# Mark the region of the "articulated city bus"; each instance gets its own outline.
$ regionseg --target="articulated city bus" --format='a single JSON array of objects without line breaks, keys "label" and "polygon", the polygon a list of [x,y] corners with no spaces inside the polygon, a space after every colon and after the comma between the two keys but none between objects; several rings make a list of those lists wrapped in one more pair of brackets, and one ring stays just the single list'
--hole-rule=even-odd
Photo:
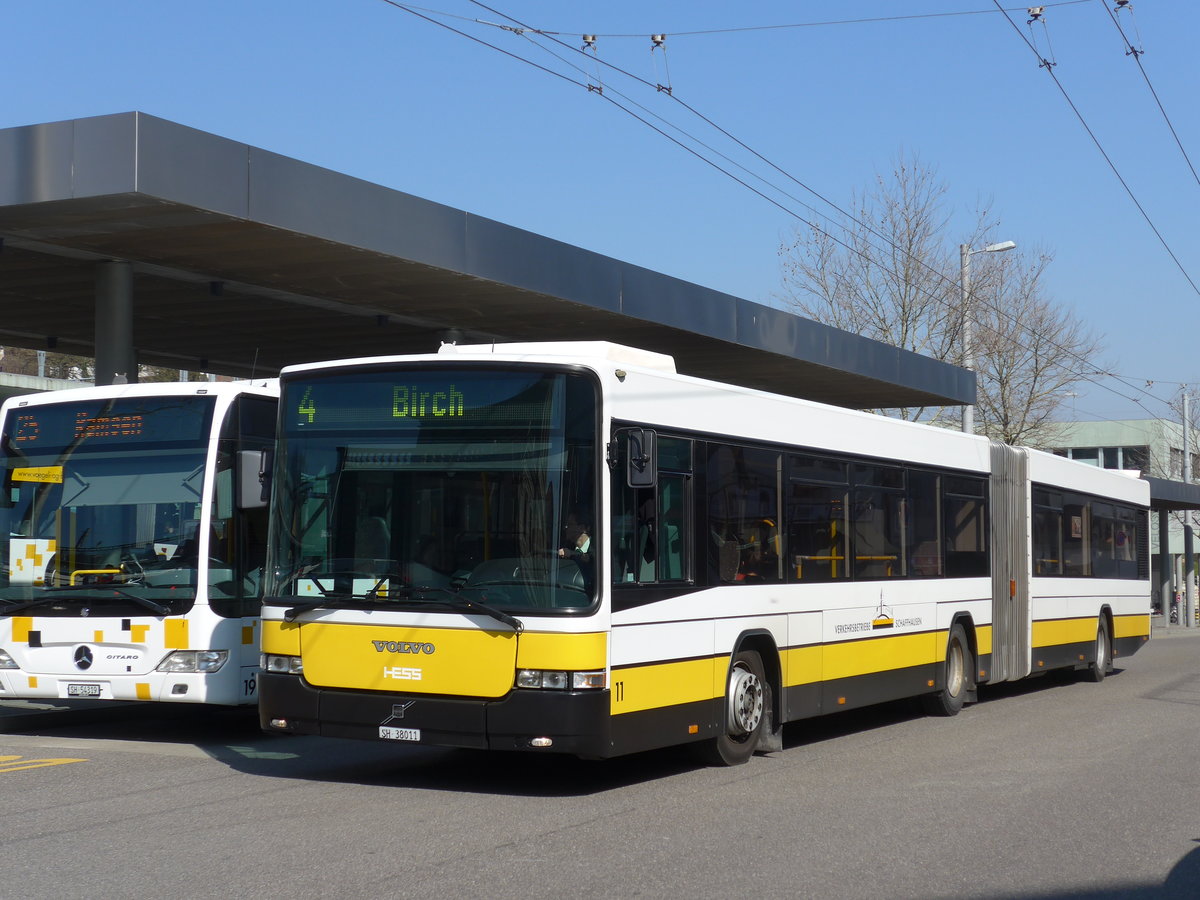
[{"label": "articulated city bus", "polygon": [[81,698],[227,704],[253,704],[258,696],[259,612],[267,539],[267,503],[259,471],[274,442],[278,383],[259,382],[134,384],[61,391],[9,399],[2,407],[3,483],[0,490],[0,698]]},{"label": "articulated city bus", "polygon": [[731,764],[780,746],[782,723],[904,697],[919,697],[934,714],[953,715],[983,686],[1053,669],[1076,669],[1097,681],[1150,636],[1146,481],[983,438],[679,375],[670,357],[599,342],[443,347],[437,354],[324,363],[286,368],[281,378],[280,429],[273,471],[270,576],[264,599],[260,723],[270,731],[464,747],[568,753],[599,758],[668,745],[692,744],[714,763]]}]

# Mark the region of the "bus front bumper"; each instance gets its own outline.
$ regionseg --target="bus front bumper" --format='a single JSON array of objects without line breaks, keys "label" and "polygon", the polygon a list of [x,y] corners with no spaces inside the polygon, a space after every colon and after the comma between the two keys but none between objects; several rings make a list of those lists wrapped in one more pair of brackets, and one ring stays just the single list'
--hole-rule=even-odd
[{"label": "bus front bumper", "polygon": [[261,673],[259,699],[260,724],[264,731],[372,740],[390,739],[422,745],[499,750],[529,750],[571,754],[592,759],[613,755],[610,731],[610,691],[514,690],[500,699],[489,700],[420,695],[383,694],[316,688],[295,675]]}]

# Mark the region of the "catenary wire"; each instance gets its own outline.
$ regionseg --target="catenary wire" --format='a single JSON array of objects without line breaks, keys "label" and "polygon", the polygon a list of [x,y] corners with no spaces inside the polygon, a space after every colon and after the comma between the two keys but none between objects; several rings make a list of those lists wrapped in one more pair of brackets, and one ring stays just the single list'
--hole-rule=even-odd
[{"label": "catenary wire", "polygon": [[1120,34],[1123,41],[1128,49],[1127,54],[1131,56],[1136,63],[1164,119],[1194,179],[1200,184],[1200,177],[1189,156],[1165,108],[1140,59],[1142,52],[1132,44],[1114,13],[1108,6],[1106,0],[1098,0],[1110,18]]},{"label": "catenary wire", "polygon": [[1190,275],[1129,186],[1061,82],[1054,73],[1053,66],[1047,63],[997,0],[993,0],[997,8],[1001,12],[1017,34],[1034,54],[1062,94],[1067,103],[1137,209],[1195,293],[1200,296],[1200,288]]},{"label": "catenary wire", "polygon": [[[862,252],[856,248],[852,247],[841,240],[824,229],[783,205],[776,200],[764,194],[760,191],[705,157],[692,148],[681,142],[645,120],[625,107],[615,101],[610,97],[605,97],[603,90],[597,89],[590,85],[585,85],[559,73],[555,73],[565,80],[580,87],[586,87],[589,91],[593,91],[608,100],[619,109],[651,128],[699,159],[733,180],[778,208],[786,214],[796,218],[800,221],[839,244],[851,252],[861,256],[865,256]],[[1111,373],[1090,369],[1086,371],[1075,370],[1074,374],[1082,380],[1090,382],[1105,390],[1115,394],[1123,399],[1141,406],[1145,409],[1145,407],[1138,398],[1124,394],[1112,387],[1112,386],[1096,380],[1093,376],[1098,375],[1108,377],[1115,377]],[[526,37],[530,34],[536,34],[549,37],[552,41],[556,39],[552,36],[548,36],[539,30],[526,26],[518,20],[515,19],[489,7],[477,0],[471,0],[477,5],[495,14],[508,18],[512,21],[516,22],[519,27],[507,27],[504,29],[514,33]],[[603,64],[645,85],[650,86],[650,83],[639,77],[623,70],[605,61],[601,60]],[[1089,365],[1089,361],[1079,356],[1068,349],[1060,346],[1059,349],[1069,356],[1074,358],[1085,365]],[[926,265],[923,261],[917,260],[917,262],[929,268],[936,276],[945,280],[950,284],[958,284],[956,282]],[[510,53],[505,53],[511,57],[522,61],[526,61],[537,68],[545,70],[545,67],[533,63],[518,55]],[[843,214],[856,221],[859,221],[831,202],[822,197],[820,198]],[[999,314],[1008,318],[1012,321],[1012,317],[993,304],[988,304],[993,310]],[[398,8],[407,10],[406,6],[392,0],[386,0],[384,1]],[[573,52],[582,52],[575,48],[560,41],[555,41]],[[897,249],[901,249],[884,236],[879,234],[867,226],[873,233],[892,244]],[[1126,385],[1132,389],[1143,394],[1153,397],[1152,395],[1142,389]],[[487,42],[477,38],[472,38],[478,43],[482,43],[484,46],[495,47]],[[671,127],[688,136],[689,139],[696,141],[692,136],[673,125]],[[816,192],[799,182],[796,182],[816,196],[821,197]],[[940,302],[949,302],[933,296],[926,291],[922,291],[928,296]],[[432,20],[425,16],[419,16],[427,21],[431,21],[433,24],[444,25],[442,23]],[[442,26],[453,32],[460,33],[457,29],[451,28],[448,26]],[[980,298],[981,302],[987,304],[986,300]],[[1165,403],[1161,398],[1153,398]],[[702,146],[706,146],[701,142],[697,141]],[[748,171],[743,167],[739,166],[744,171]],[[773,189],[780,190],[772,185]],[[787,196],[786,192],[779,191]],[[882,266],[885,270],[887,266]],[[1019,322],[1015,323],[1019,326]],[[1151,412],[1147,409],[1147,413]],[[760,176],[753,176],[757,178]]]},{"label": "catenary wire", "polygon": [[[426,21],[444,28],[460,36],[467,37],[474,42],[498,51],[511,58],[553,75],[578,87],[584,88],[590,92],[596,93],[630,116],[674,143],[701,161],[720,172],[758,196],[780,209],[784,213],[797,219],[851,252],[861,256],[865,256],[862,251],[848,244],[815,223],[808,220],[775,199],[765,194],[743,180],[706,157],[691,147],[667,133],[611,98],[605,95],[604,91],[592,85],[581,82],[532,61],[518,54],[513,53],[472,35],[423,14],[419,11],[395,0],[383,0],[389,5],[414,15]],[[1121,398],[1145,408],[1144,404],[1136,397],[1127,395],[1117,390],[1110,385],[1098,380],[1092,376],[1102,376],[1112,378],[1118,378],[1112,373],[1090,369],[1086,371],[1077,370],[1073,373],[1078,376],[1081,380],[1090,382],[1103,389],[1115,394]],[[510,19],[519,24],[517,28],[507,27],[503,29],[526,37],[530,33],[549,37],[553,40],[553,35],[546,35],[544,31],[527,27],[517,20],[487,6],[477,0],[470,1],[493,13]],[[787,176],[834,208],[854,221],[859,221],[834,204],[791,176]],[[601,60],[603,64],[647,86],[652,86],[648,81]],[[922,265],[926,265],[935,275],[951,284],[958,284],[954,281],[921,261],[917,260]],[[1087,365],[1089,362],[1066,348],[1059,347],[1063,352]],[[1140,393],[1164,403],[1167,402],[1140,388],[1128,386]],[[688,136],[689,139],[697,142],[702,146],[708,147],[676,126],[672,125],[670,127]],[[1004,311],[993,305],[989,304],[994,311],[1011,319]],[[901,249],[884,236],[870,230],[889,242],[897,249]],[[564,44],[562,45],[575,52],[581,52],[576,48]],[[949,302],[933,296],[924,291],[930,297],[941,302]],[[796,200],[785,192],[779,191],[791,199]],[[733,163],[745,171],[749,171],[738,164]],[[771,185],[772,189],[779,190],[776,186]],[[683,104],[685,108],[691,109],[687,104]],[[887,266],[881,266],[885,271]],[[754,175],[761,180],[766,180]],[[986,304],[988,302],[980,298]]]},{"label": "catenary wire", "polygon": [[[868,224],[859,219],[790,174],[714,122],[674,95],[674,92],[669,92],[668,96],[680,103],[683,107],[766,164],[835,210],[849,220],[865,228],[872,234],[889,244],[894,249],[904,253],[903,249],[898,246],[886,235],[881,233]],[[493,14],[515,22],[516,26],[497,26],[521,35],[531,40],[528,35],[535,34],[553,41],[568,50],[578,53],[582,51],[560,40],[555,36],[542,29],[535,28],[484,3],[480,0],[468,0],[475,5]],[[829,232],[812,223],[746,184],[718,166],[713,166],[720,171],[796,218],[848,249],[852,249],[846,243],[833,237]],[[1146,409],[1144,405],[1134,397],[1122,394],[1109,386],[1094,381],[1090,376],[1096,374],[1121,380],[1118,376],[1108,372],[1074,370],[1074,374],[1085,380],[1089,380]],[[800,204],[823,218],[829,219],[825,214],[821,213],[774,185],[737,163],[732,164],[736,166],[790,199]],[[598,61],[607,67],[648,87],[652,86],[650,82],[622,68],[604,60]],[[936,277],[945,281],[951,285],[959,284],[918,258],[910,257],[919,265],[926,269]],[[999,307],[980,297],[980,302],[988,306],[996,313],[1021,328],[1021,324]],[[1061,351],[1085,366],[1089,366],[1089,361],[1065,347],[1055,344]],[[1145,395],[1161,403],[1166,401],[1133,384],[1124,384],[1131,390]],[[669,125],[701,146],[708,146],[691,135],[674,125]],[[936,301],[940,299],[925,291],[924,293]],[[696,153],[688,148],[698,158],[705,159],[702,155]],[[661,90],[661,86],[653,85],[656,90]],[[860,251],[854,250],[859,256],[863,255]],[[728,161],[727,156],[717,153]],[[711,165],[711,160],[703,160]],[[893,276],[899,274],[892,271]],[[886,270],[887,266],[880,266]]]},{"label": "catenary wire", "polygon": [[[990,9],[981,9],[927,13],[807,22],[789,23],[755,26],[739,26],[687,31],[669,31],[665,33],[672,37],[706,36],[711,35],[861,24],[981,15],[995,13]],[[645,39],[646,33],[604,33],[594,32],[595,37],[622,39]],[[544,29],[531,27],[526,30],[545,35],[574,35],[582,32],[563,29]],[[1043,4],[1046,8],[1079,5],[1090,0],[1060,0],[1060,2]],[[508,29],[508,26],[476,19],[479,24]],[[451,16],[458,19],[467,17]]]}]

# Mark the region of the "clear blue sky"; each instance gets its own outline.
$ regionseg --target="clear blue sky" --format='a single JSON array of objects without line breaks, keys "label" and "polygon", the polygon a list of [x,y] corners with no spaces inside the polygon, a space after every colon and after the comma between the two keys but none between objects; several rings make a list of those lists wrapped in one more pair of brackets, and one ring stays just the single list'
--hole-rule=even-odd
[{"label": "clear blue sky", "polygon": [[[135,109],[301,159],[759,302],[775,304],[780,288],[779,247],[799,220],[698,160],[596,94],[378,0],[213,0],[204,4],[139,0],[5,2],[4,104],[0,104],[0,128]],[[638,104],[765,175],[814,207],[822,204],[746,154],[672,99],[575,53],[583,33],[595,33],[597,57],[654,84],[669,81],[675,95],[808,186],[842,206],[902,154],[915,154],[945,181],[962,228],[979,202],[990,202],[1003,221],[993,238],[1053,251],[1047,294],[1089,320],[1107,341],[1110,367],[1138,387],[1155,380],[1148,396],[1123,383],[1100,379],[1143,405],[1086,384],[1074,402],[1079,419],[1160,415],[1177,382],[1200,382],[1195,326],[1200,297],[1150,228],[1029,46],[1026,7],[1007,7],[1016,30],[989,0],[758,0],[710,2],[496,0],[489,11],[466,0],[426,0],[424,14],[583,83],[599,74],[611,99]],[[1034,36],[1062,85],[1188,275],[1200,284],[1200,188],[1107,11],[1117,0],[1048,3]],[[1186,0],[1136,0],[1134,16],[1145,54],[1139,58],[1194,166],[1200,167],[1200,103],[1196,102],[1200,5]],[[505,14],[535,29],[562,32],[554,45],[475,22],[510,23]],[[666,52],[651,52],[651,33],[666,33]],[[816,221],[814,213],[784,199],[793,211]]]}]

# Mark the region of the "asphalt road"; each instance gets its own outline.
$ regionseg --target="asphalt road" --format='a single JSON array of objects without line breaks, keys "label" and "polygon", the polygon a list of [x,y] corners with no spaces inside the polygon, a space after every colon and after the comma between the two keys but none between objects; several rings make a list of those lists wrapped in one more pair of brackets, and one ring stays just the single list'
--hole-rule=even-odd
[{"label": "asphalt road", "polygon": [[1156,638],[1099,686],[1051,676],[982,693],[980,702],[953,719],[925,718],[910,704],[895,704],[788,726],[784,750],[732,769],[699,768],[676,750],[599,763],[526,755],[499,755],[260,734],[253,713],[136,705],[73,723],[67,717],[0,716],[0,896],[28,899],[62,897],[181,898],[452,897],[1189,898],[1200,896],[1200,633],[1177,631]]}]

